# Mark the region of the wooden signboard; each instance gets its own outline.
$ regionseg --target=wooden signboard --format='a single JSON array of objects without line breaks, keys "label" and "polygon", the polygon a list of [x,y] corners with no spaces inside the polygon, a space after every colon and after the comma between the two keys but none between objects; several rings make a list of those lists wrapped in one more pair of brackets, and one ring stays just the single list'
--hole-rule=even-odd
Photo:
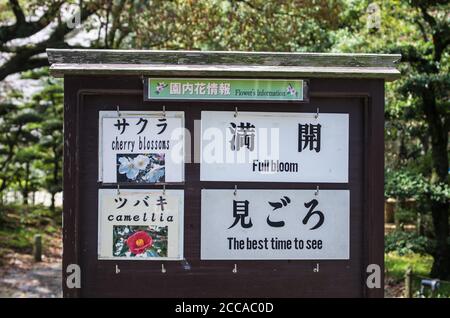
[{"label": "wooden signboard", "polygon": [[[400,75],[394,65],[399,55],[220,52],[87,50],[63,50],[49,49],[48,53],[52,75],[64,77],[65,100],[64,127],[64,223],[63,284],[65,297],[383,297],[383,222],[384,82]],[[80,268],[80,285],[68,284],[73,268]]]}]

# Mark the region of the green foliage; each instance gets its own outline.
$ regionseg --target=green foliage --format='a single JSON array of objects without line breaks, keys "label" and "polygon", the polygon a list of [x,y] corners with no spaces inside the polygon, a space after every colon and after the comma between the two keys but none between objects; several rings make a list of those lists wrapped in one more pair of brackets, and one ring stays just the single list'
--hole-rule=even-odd
[{"label": "green foliage", "polygon": [[429,239],[416,233],[412,232],[410,233],[402,231],[395,231],[390,233],[385,236],[385,253],[394,252],[401,256],[413,253],[422,254],[430,254],[432,246]]},{"label": "green foliage", "polygon": [[450,198],[450,188],[448,184],[440,183],[431,183],[422,175],[418,173],[415,173],[409,170],[401,170],[397,171],[388,171],[386,175],[385,190],[385,196],[403,199],[412,198],[419,200],[429,200],[440,202],[447,202]]},{"label": "green foliage", "polygon": [[63,146],[63,87],[60,81],[48,79],[42,91],[33,97],[34,107],[40,110],[43,118],[47,118],[42,123],[40,127],[40,133],[41,137],[38,146],[41,157],[39,167],[45,176],[42,181],[45,189],[51,193],[52,199],[51,208],[54,209],[54,195],[62,190],[62,168]]},{"label": "green foliage", "polygon": [[[433,258],[429,255],[411,253],[404,255],[400,255],[395,252],[385,253],[385,267],[388,280],[393,280],[396,284],[403,283],[406,270],[410,267],[413,273],[412,280],[413,296],[418,298],[418,292],[420,289],[420,282],[423,278],[428,277],[433,263]],[[450,282],[446,281],[441,281],[441,285],[436,295],[437,297],[450,298]]]},{"label": "green foliage", "polygon": [[27,71],[21,73],[21,79],[26,79],[39,80],[43,78],[46,78],[50,76],[49,71],[47,67],[43,67],[43,68],[34,69]]},{"label": "green foliage", "polygon": [[43,89],[31,97],[31,101],[24,101],[20,94],[10,94],[5,102],[0,105],[0,113],[2,117],[0,124],[0,194],[11,190],[21,192],[23,199],[23,203],[27,204],[29,193],[45,188],[52,196],[52,209],[54,209],[54,195],[62,190],[63,125],[63,90],[61,80],[48,79],[42,79]]},{"label": "green foliage", "polygon": [[135,28],[122,43],[134,48],[210,50],[291,51],[321,51],[328,50],[332,47],[334,39],[331,33],[339,27],[339,17],[344,5],[343,1],[329,1],[321,0],[312,2],[299,0],[293,1],[282,0],[278,1],[255,0],[249,1],[235,1],[213,0],[186,1],[182,0],[170,1],[157,0],[144,4],[140,3],[141,8],[132,10],[140,12],[130,21]]},{"label": "green foliage", "polygon": [[[0,104],[0,114],[2,114],[0,122],[0,194],[4,191],[8,189],[19,187],[23,189],[28,189],[29,178],[31,177],[29,159],[33,158],[35,152],[32,148],[39,138],[39,134],[36,127],[41,121],[41,115],[27,103],[20,104],[16,101],[22,96],[17,92],[12,92],[8,100]],[[24,179],[26,187],[21,184]],[[19,178],[20,175],[25,178]],[[15,182],[19,179],[19,183]],[[24,173],[24,170],[29,171]]]},{"label": "green foliage", "polygon": [[424,179],[421,175],[414,174],[409,171],[394,171],[392,172],[388,172],[386,176],[385,191],[385,197],[403,198],[401,199],[413,198],[420,199],[427,187],[427,184]]},{"label": "green foliage", "polygon": [[17,204],[13,205],[0,206],[2,213],[0,213],[0,251],[11,250],[22,252],[31,253],[34,235],[39,233],[44,235],[45,240],[51,240],[51,237],[60,233],[62,220],[60,208],[53,212],[47,207],[41,205],[29,206],[28,207]]},{"label": "green foliage", "polygon": [[406,271],[408,267],[411,267],[413,271],[416,275],[426,276],[430,271],[433,259],[430,255],[425,254],[413,253],[409,253],[404,255],[400,255],[395,252],[385,252],[385,265],[388,276],[393,278],[399,281],[403,280]]},{"label": "green foliage", "polygon": [[395,223],[398,224],[414,224],[416,221],[418,211],[407,208],[403,208],[397,207],[395,211]]}]

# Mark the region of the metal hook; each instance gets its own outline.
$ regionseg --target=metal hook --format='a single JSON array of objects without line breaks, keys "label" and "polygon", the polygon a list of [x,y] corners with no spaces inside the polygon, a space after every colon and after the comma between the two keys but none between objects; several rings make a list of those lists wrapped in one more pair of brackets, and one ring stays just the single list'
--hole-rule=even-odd
[{"label": "metal hook", "polygon": [[235,185],[234,190],[234,196],[238,195],[237,194],[237,185]]},{"label": "metal hook", "polygon": [[163,195],[167,194],[166,193],[166,184],[163,184]]},{"label": "metal hook", "polygon": [[164,264],[161,264],[161,271],[163,274],[166,273],[166,268],[165,270]]},{"label": "metal hook", "polygon": [[234,115],[235,119],[238,115],[238,107],[235,107],[235,111]]},{"label": "metal hook", "polygon": [[317,118],[318,120],[319,114],[319,107],[317,107],[316,111],[316,115],[314,116],[316,120]]},{"label": "metal hook", "polygon": [[116,107],[118,117],[121,117],[120,108],[118,104]]},{"label": "metal hook", "polygon": [[120,270],[117,264],[115,266],[115,273],[118,274],[120,273]]},{"label": "metal hook", "polygon": [[184,258],[182,262],[183,269],[186,270],[191,270],[191,267],[188,261]]},{"label": "metal hook", "polygon": [[318,273],[320,271],[320,267],[319,263],[316,263],[315,269],[314,267],[313,270],[314,273]]},{"label": "metal hook", "polygon": [[319,185],[318,187],[317,185],[316,190],[314,194],[316,196],[320,195],[319,194]]},{"label": "metal hook", "polygon": [[166,107],[167,106],[163,105],[163,117],[166,118]]},{"label": "metal hook", "polygon": [[234,264],[234,267],[232,271],[235,275],[236,274],[238,270],[237,269],[237,264]]},{"label": "metal hook", "polygon": [[120,196],[120,186],[118,182],[117,185],[117,195]]}]

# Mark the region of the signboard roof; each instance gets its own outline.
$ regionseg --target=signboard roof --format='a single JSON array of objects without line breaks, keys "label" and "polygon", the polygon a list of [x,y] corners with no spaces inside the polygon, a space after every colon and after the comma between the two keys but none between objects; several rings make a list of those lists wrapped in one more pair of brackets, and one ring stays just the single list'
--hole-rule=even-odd
[{"label": "signboard roof", "polygon": [[391,80],[398,78],[400,74],[395,65],[402,56],[398,54],[369,54],[329,53],[302,53],[213,51],[168,51],[146,50],[109,50],[87,49],[47,49],[47,54],[51,65],[50,70],[52,75],[62,77],[67,74],[82,75],[126,75],[169,76],[223,77],[294,78],[304,77],[335,78],[376,78]]}]

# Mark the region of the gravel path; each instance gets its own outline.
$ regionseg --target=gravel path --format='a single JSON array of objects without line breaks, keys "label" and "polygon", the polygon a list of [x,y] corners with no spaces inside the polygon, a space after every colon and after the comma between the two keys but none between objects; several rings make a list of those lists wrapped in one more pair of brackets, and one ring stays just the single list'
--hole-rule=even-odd
[{"label": "gravel path", "polygon": [[60,262],[52,263],[43,262],[34,264],[32,266],[29,270],[10,268],[3,272],[0,278],[0,297],[27,298],[49,298],[62,297],[61,279],[62,271],[61,264]]},{"label": "gravel path", "polygon": [[42,262],[35,262],[31,255],[11,252],[3,261],[3,265],[0,269],[0,298],[10,297],[17,298],[49,298],[62,297],[62,276],[61,243],[60,238],[54,238],[54,244],[46,249],[46,255],[42,255]]}]

